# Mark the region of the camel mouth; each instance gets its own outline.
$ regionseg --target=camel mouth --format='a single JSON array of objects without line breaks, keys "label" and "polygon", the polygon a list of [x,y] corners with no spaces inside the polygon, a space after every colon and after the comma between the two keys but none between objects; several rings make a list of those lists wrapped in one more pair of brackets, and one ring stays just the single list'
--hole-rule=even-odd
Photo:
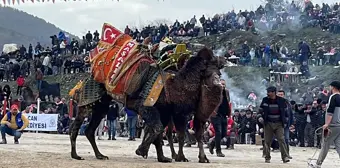
[{"label": "camel mouth", "polygon": [[222,86],[221,79],[219,75],[215,74],[214,73],[213,81],[213,85],[218,86],[218,85]]}]

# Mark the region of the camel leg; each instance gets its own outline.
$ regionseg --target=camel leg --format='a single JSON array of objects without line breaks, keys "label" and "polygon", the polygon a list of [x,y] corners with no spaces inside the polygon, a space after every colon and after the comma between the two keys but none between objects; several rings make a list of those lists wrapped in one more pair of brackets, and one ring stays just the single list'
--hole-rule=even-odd
[{"label": "camel leg", "polygon": [[107,160],[108,158],[108,157],[100,153],[100,152],[95,141],[95,131],[99,125],[101,121],[106,115],[109,109],[109,103],[103,103],[103,101],[98,101],[100,102],[96,102],[96,103],[93,107],[93,111],[91,120],[86,130],[85,129],[85,134],[91,145],[94,151],[96,158],[102,160]]},{"label": "camel leg", "polygon": [[144,129],[144,134],[142,142],[139,146],[137,150],[134,152],[138,155],[141,156],[145,159],[147,159],[148,155],[148,153],[150,146],[152,142],[151,139],[152,141],[152,135],[154,131],[152,128],[152,126],[150,126],[147,124],[145,124]]},{"label": "camel leg", "polygon": [[79,130],[84,120],[86,112],[85,111],[85,107],[79,107],[78,113],[74,121],[70,126],[69,133],[71,144],[71,158],[79,160],[84,160],[83,158],[77,155],[76,148],[76,140],[79,133]]},{"label": "camel leg", "polygon": [[173,120],[176,128],[176,130],[178,134],[178,138],[179,148],[177,157],[175,159],[176,162],[188,162],[188,161],[187,157],[186,159],[183,151],[185,135],[186,124],[187,122],[186,116],[174,116]]},{"label": "camel leg", "polygon": [[165,157],[163,151],[162,147],[163,147],[162,143],[163,137],[161,132],[159,135],[158,134],[154,142],[153,143],[155,146],[157,152],[157,156],[158,162],[168,163],[173,161],[172,160],[172,159]]},{"label": "camel leg", "polygon": [[198,159],[199,157],[199,162],[202,163],[210,163],[210,162],[206,155],[204,151],[203,144],[203,140],[202,142],[204,131],[204,126],[205,122],[200,121],[195,115],[194,121],[195,135],[195,136],[198,143],[199,152]]},{"label": "camel leg", "polygon": [[155,144],[157,152],[158,160],[158,161],[163,162],[168,162],[168,158],[164,157],[163,151],[162,148],[162,140],[163,126],[160,119],[160,115],[157,109],[153,107],[144,107],[139,110],[143,112],[142,113],[143,120],[145,121],[144,135],[142,143],[140,144],[138,148],[135,152],[138,155],[144,157],[142,158],[146,158],[148,157],[148,153],[151,143]]},{"label": "camel leg", "polygon": [[168,141],[170,148],[172,156],[172,159],[176,159],[178,157],[175,150],[174,149],[173,137],[172,134],[173,136],[172,130],[173,132],[173,122],[171,119],[168,125],[167,135]]}]

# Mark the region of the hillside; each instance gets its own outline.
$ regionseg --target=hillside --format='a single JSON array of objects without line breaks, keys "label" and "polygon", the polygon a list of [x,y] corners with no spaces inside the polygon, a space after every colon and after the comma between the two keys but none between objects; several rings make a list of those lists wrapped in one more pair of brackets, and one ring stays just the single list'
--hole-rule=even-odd
[{"label": "hillside", "polygon": [[[289,31],[267,32],[266,34],[258,35],[254,35],[248,32],[240,31],[234,31],[223,34],[208,37],[188,38],[184,38],[180,39],[190,42],[188,43],[198,43],[210,46],[216,46],[217,50],[220,46],[224,46],[230,41],[235,49],[240,47],[244,40],[247,40],[251,46],[260,41],[264,42],[269,41],[274,39],[277,40],[279,39],[286,44],[288,48],[296,48],[299,40],[304,38],[311,46],[312,50],[322,45],[329,46],[337,46],[340,41],[339,35],[332,34],[315,29],[304,29],[297,31]],[[227,85],[231,90],[232,97],[243,97],[251,91],[255,91],[259,97],[265,95],[265,87],[261,87],[261,81],[265,78],[269,78],[269,73],[268,68],[246,67],[238,66],[240,67],[227,67],[224,71],[223,77],[227,79],[228,84]],[[303,91],[308,87],[316,87],[322,84],[326,86],[333,80],[340,79],[340,69],[337,69],[332,66],[325,66],[315,67],[311,66],[310,68],[312,76],[317,76],[317,78],[306,83],[294,84],[290,84],[282,87],[288,90],[293,90],[297,89]],[[90,74],[67,74],[69,75],[57,76],[52,76],[44,78],[50,83],[55,83],[57,82],[61,84],[61,93],[63,97],[67,97],[67,94],[72,87],[80,80],[89,75]],[[36,89],[35,82],[31,80],[31,87]],[[16,87],[15,82],[9,82],[13,89]],[[282,33],[287,35],[282,39]],[[0,83],[1,87],[5,83]]]},{"label": "hillside", "polygon": [[42,45],[46,44],[50,45],[51,41],[49,37],[52,35],[59,33],[61,29],[50,23],[49,23],[42,19],[34,16],[22,11],[9,7],[4,7],[0,6],[0,46],[1,52],[2,50],[3,44],[10,43],[15,43],[19,45],[23,45],[27,46],[30,43],[34,45],[39,41]]}]

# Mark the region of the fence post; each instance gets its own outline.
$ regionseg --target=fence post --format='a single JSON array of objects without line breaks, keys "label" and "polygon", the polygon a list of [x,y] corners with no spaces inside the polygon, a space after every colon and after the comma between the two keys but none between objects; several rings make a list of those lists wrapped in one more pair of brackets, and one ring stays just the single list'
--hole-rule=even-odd
[{"label": "fence post", "polygon": [[[39,97],[37,100],[37,114],[40,114],[40,107],[41,99]],[[35,132],[38,133],[38,131]]]}]

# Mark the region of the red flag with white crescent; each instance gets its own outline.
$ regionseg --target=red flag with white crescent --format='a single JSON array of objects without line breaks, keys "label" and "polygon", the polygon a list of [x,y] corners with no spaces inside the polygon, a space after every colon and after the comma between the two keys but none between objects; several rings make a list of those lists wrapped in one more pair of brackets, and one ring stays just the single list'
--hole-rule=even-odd
[{"label": "red flag with white crescent", "polygon": [[119,36],[123,35],[123,33],[111,25],[106,23],[105,22],[102,29],[101,40],[101,41],[109,44],[114,44],[114,43],[118,38]]}]

